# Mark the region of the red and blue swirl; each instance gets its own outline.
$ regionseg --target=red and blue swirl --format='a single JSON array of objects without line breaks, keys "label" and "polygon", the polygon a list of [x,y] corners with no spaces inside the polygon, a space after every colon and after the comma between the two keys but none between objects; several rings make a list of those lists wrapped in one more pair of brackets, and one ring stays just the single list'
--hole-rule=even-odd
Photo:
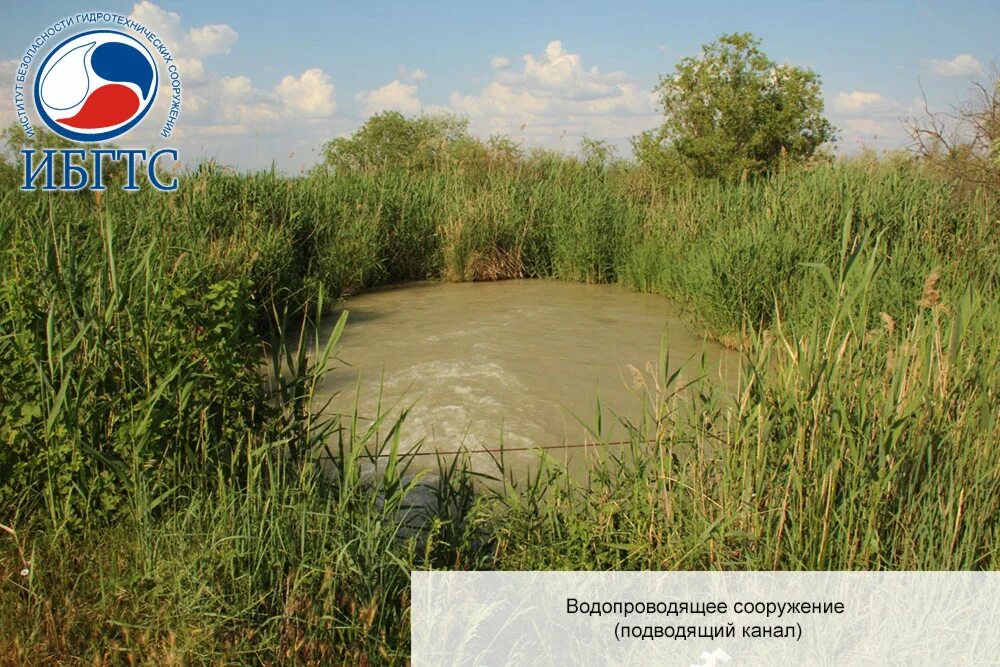
[{"label": "red and blue swirl", "polygon": [[71,37],[56,47],[43,62],[35,81],[36,108],[43,121],[56,133],[75,141],[92,142],[107,140],[123,134],[136,125],[150,108],[156,93],[157,73],[151,57],[142,45],[129,35],[111,30],[97,30]]}]

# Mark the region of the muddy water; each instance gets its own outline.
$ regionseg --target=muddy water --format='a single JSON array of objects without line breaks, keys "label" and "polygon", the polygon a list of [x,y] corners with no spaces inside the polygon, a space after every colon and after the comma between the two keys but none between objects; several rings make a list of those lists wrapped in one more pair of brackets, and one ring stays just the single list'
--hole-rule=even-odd
[{"label": "muddy water", "polygon": [[[349,298],[343,306],[350,312],[336,364],[323,389],[334,397],[328,410],[350,415],[357,398],[359,416],[373,419],[380,409],[392,417],[409,407],[402,431],[403,449],[418,445],[421,452],[468,450],[475,468],[492,468],[491,458],[482,451],[505,445],[507,467],[520,467],[538,460],[534,448],[595,442],[582,423],[595,427],[598,401],[603,408],[603,432],[610,441],[625,435],[612,413],[636,417],[642,408],[636,394],[633,368],[642,371],[657,367],[662,339],[669,346],[671,365],[689,379],[701,376],[701,355],[705,354],[709,371],[731,382],[737,367],[737,355],[696,335],[670,302],[656,296],[636,293],[620,287],[535,280],[480,283],[414,284],[371,292]],[[585,447],[547,449],[549,455],[572,465],[587,453]],[[413,463],[436,467],[435,456],[420,456]]]}]

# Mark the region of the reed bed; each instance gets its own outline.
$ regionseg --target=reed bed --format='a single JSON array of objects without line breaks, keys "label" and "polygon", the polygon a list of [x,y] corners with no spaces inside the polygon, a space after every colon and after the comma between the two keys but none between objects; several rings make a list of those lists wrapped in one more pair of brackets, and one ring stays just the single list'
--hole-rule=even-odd
[{"label": "reed bed", "polygon": [[[4,185],[0,204],[0,660],[175,663],[272,662],[405,663],[409,638],[408,573],[418,568],[571,569],[993,569],[1000,565],[1000,342],[994,325],[1000,315],[1000,206],[985,194],[960,192],[914,163],[846,162],[794,169],[745,183],[661,182],[636,168],[548,157],[492,164],[283,177],[272,172],[238,174],[208,164],[185,176],[179,193],[29,195]],[[744,351],[743,373],[734,394],[709,374],[682,392],[665,359],[635,383],[643,408],[630,428],[632,445],[595,458],[582,484],[550,464],[521,479],[507,473],[500,458],[490,484],[480,485],[462,460],[441,461],[432,504],[415,532],[399,530],[409,488],[416,483],[397,444],[406,420],[366,422],[351,414],[317,422],[312,398],[327,371],[336,373],[336,339],[313,340],[312,326],[340,294],[410,279],[493,280],[510,276],[621,283],[681,302],[705,334]],[[376,477],[361,475],[365,450],[391,455]],[[324,471],[318,458],[326,448],[337,450],[337,469]]]}]

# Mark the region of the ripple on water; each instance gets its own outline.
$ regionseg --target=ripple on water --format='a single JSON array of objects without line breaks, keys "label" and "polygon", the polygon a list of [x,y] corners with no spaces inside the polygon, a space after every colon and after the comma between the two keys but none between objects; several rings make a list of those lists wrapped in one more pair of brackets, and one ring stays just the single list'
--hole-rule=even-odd
[{"label": "ripple on water", "polygon": [[[637,414],[641,408],[633,388],[633,368],[656,367],[662,339],[666,339],[673,366],[689,378],[700,374],[700,357],[704,351],[709,370],[732,382],[737,366],[736,355],[696,335],[669,302],[657,296],[635,293],[619,287],[534,280],[485,283],[419,283],[379,290],[347,298],[344,305],[350,313],[337,358],[350,365],[336,365],[323,389],[332,397],[331,410],[351,414],[357,387],[359,416],[374,418],[380,404],[392,417],[410,407],[402,432],[403,449],[420,445],[420,451],[480,450],[498,447],[502,439],[506,448],[527,448],[593,441],[580,421],[593,425],[598,396],[605,409],[604,423],[613,423],[610,411],[623,415]],[[529,452],[511,452],[508,463],[528,463],[537,457]],[[473,466],[491,465],[488,455],[473,456]],[[567,457],[581,450],[562,450]]]}]

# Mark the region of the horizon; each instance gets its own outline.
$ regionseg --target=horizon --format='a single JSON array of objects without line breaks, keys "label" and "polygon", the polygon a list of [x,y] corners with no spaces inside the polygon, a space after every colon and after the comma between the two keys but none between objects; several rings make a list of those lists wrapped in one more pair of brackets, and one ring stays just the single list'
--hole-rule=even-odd
[{"label": "horizon", "polygon": [[[1000,30],[1000,11],[980,1],[952,9],[941,3],[892,3],[875,8],[858,5],[834,9],[781,2],[753,10],[730,1],[718,4],[723,21],[698,7],[669,8],[633,3],[628,8],[580,7],[571,17],[549,7],[515,5],[501,14],[455,5],[424,7],[386,5],[376,11],[299,4],[293,12],[275,12],[258,1],[246,3],[238,14],[226,7],[187,2],[144,2],[114,2],[101,9],[130,15],[162,35],[179,60],[183,86],[181,115],[171,140],[188,166],[210,159],[242,171],[271,167],[292,173],[319,163],[323,143],[350,134],[375,113],[392,110],[408,115],[449,113],[469,120],[470,133],[484,140],[493,134],[509,135],[525,149],[540,147],[574,153],[582,136],[608,141],[624,159],[631,156],[629,138],[662,122],[653,88],[659,78],[724,32],[751,32],[762,40],[762,48],[774,61],[808,67],[822,77],[825,114],[839,130],[833,152],[850,156],[864,147],[879,151],[904,148],[910,143],[902,119],[922,115],[924,94],[931,110],[945,111],[961,103],[974,81],[985,79],[996,61],[994,37]],[[10,91],[18,58],[41,29],[83,8],[61,0],[24,12],[12,12],[1,29],[0,84]],[[155,141],[155,123],[129,136],[137,144]],[[10,99],[0,107],[0,121],[5,126],[15,119]],[[155,104],[165,109],[169,97],[162,94]],[[860,28],[856,20],[864,12],[869,16]],[[814,38],[817,25],[824,39]]]}]

